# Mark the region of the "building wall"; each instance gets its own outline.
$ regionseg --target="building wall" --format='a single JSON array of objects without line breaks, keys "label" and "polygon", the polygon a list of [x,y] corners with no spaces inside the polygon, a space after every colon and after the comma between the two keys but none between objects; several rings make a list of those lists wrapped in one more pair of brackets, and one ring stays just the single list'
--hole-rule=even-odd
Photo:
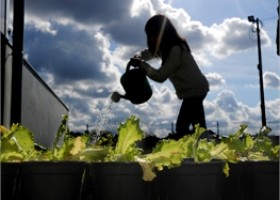
[{"label": "building wall", "polygon": [[68,109],[58,97],[54,93],[42,80],[28,64],[25,61],[23,66],[22,83],[22,109],[21,116],[22,124],[27,126],[31,130],[35,133],[34,137],[37,142],[45,146],[51,146],[53,142],[58,128],[61,122],[62,115],[68,113]]},{"label": "building wall", "polygon": [[[63,114],[68,114],[68,108],[61,100],[53,91],[41,78],[33,69],[29,63],[24,60],[22,67],[22,84],[21,119],[20,123],[28,128],[33,132],[34,136],[36,142],[42,145],[47,147],[51,147],[55,137],[58,128],[61,122]],[[10,116],[11,114],[11,93],[11,81],[13,73],[11,69],[12,69],[12,46],[5,42],[1,41],[1,45],[5,45],[5,58],[0,58],[5,60],[5,62],[1,62],[1,73],[4,73],[4,80],[0,80],[3,85],[1,88],[1,98],[3,101],[0,108],[4,110],[1,113],[1,118],[4,126],[9,127],[11,124]]]}]

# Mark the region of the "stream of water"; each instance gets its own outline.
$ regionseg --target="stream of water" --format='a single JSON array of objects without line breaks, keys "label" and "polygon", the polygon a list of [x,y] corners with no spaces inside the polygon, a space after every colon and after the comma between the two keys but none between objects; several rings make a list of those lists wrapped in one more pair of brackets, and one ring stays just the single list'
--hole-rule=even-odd
[{"label": "stream of water", "polygon": [[107,130],[109,123],[110,116],[112,115],[112,111],[113,103],[114,103],[111,98],[110,96],[107,101],[101,110],[98,116],[97,115],[96,128],[96,132],[97,136],[100,136],[102,130]]},{"label": "stream of water", "polygon": [[113,107],[114,102],[112,100],[110,95],[105,101],[104,105],[102,105],[102,107],[98,115],[97,116],[95,123],[94,122],[93,127],[94,131],[90,131],[90,135],[91,139],[89,142],[90,143],[94,141],[98,138],[99,138],[102,133],[102,131],[109,131],[113,129],[115,129],[116,124],[113,124],[115,123],[109,121],[113,119],[114,117],[114,112]]}]

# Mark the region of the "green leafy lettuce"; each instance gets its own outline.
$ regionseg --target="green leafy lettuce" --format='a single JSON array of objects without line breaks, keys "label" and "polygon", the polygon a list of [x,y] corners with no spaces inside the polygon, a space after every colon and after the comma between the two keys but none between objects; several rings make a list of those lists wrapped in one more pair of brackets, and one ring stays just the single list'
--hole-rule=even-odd
[{"label": "green leafy lettuce", "polygon": [[[88,138],[83,136],[79,137],[74,137],[70,136],[69,131],[67,124],[68,116],[64,115],[62,118],[61,124],[58,129],[52,148],[50,149],[43,147],[35,142],[33,134],[29,129],[20,124],[13,124],[9,130],[1,125],[1,158],[0,156],[1,162],[10,162],[31,161],[35,161],[42,160],[40,161],[63,160],[73,160],[77,159],[76,155],[81,151],[86,148],[85,144]],[[58,144],[62,137],[63,139],[61,146]]]},{"label": "green leafy lettuce", "polygon": [[[144,137],[144,132],[140,129],[139,120],[135,116],[131,116],[131,117],[127,119],[125,123],[121,124],[118,128],[118,133],[117,144],[114,146],[100,146],[98,141],[94,144],[89,147],[82,152],[81,151],[80,157],[82,160],[86,160],[90,162],[96,161],[113,162],[135,162],[136,156],[140,155],[142,151],[141,149],[137,147],[137,142],[142,140]],[[105,141],[102,137],[99,140]]]},{"label": "green leafy lettuce", "polygon": [[143,132],[140,127],[140,120],[134,116],[129,117],[125,122],[119,125],[116,144],[113,144],[113,137],[107,138],[103,136],[93,143],[89,143],[91,138],[86,134],[76,137],[72,136],[67,125],[68,116],[64,114],[56,135],[52,148],[41,148],[40,145],[36,144],[32,133],[29,129],[19,124],[13,124],[9,130],[0,125],[1,137],[1,162],[14,162],[34,160],[56,161],[65,160],[76,160],[88,162],[138,162],[141,166],[143,170],[143,180],[150,181],[156,177],[156,172],[162,170],[180,166],[184,159],[193,159],[193,161],[198,163],[205,162],[209,162],[214,159],[219,159],[225,161],[224,172],[228,177],[229,173],[229,167],[228,163],[235,163],[244,161],[279,160],[279,145],[274,145],[268,135],[270,129],[263,129],[255,136],[245,132],[247,125],[241,125],[238,131],[226,137],[222,137],[218,139],[207,139],[202,137],[206,130],[198,125],[195,126],[195,132],[191,135],[187,135],[178,140],[168,139],[162,139],[156,144],[151,153],[143,154],[143,150],[136,145],[145,137]]}]

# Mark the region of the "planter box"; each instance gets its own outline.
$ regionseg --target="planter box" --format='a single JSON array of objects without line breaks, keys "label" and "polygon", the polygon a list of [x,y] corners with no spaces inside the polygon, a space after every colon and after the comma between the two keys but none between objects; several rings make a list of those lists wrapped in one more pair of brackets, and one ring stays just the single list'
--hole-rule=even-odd
[{"label": "planter box", "polygon": [[190,160],[186,160],[180,167],[164,170],[159,174],[156,180],[158,197],[157,199],[164,200],[204,200],[208,199],[219,200],[221,199],[221,184],[222,170],[225,162],[219,160],[215,160],[208,163],[195,163]]},{"label": "planter box", "polygon": [[85,163],[81,162],[65,162],[26,162],[22,163],[22,169],[20,175],[20,179],[18,191],[18,200],[60,200],[64,199],[71,200],[81,200],[81,195],[83,183],[85,168]]},{"label": "planter box", "polygon": [[246,200],[267,200],[265,199],[274,200],[279,200],[279,162],[273,161],[264,161],[260,162],[250,162],[250,172],[246,173],[243,174],[242,180],[247,188],[243,190],[244,196]]},{"label": "planter box", "polygon": [[16,198],[16,192],[20,170],[20,163],[1,163],[1,199],[6,200],[15,200]]},{"label": "planter box", "polygon": [[247,162],[234,164],[230,163],[229,164],[229,169],[230,167],[229,176],[227,177],[224,176],[226,175],[223,175],[222,180],[222,200],[244,200],[243,189],[242,175],[244,172],[249,170],[249,167],[247,167],[248,163]]},{"label": "planter box", "polygon": [[279,161],[260,161],[256,162],[252,161],[248,161],[246,162],[242,162],[235,164],[230,164],[230,173],[229,177],[223,177],[222,182],[222,194],[223,200],[236,200],[234,199],[243,200],[267,200],[265,199],[274,200],[279,200]]},{"label": "planter box", "polygon": [[83,196],[83,199],[88,200],[147,200],[152,199],[150,195],[150,190],[151,182],[147,182],[143,181],[142,176],[142,169],[138,163],[130,163],[113,162],[103,163],[88,163],[88,172],[85,193]]}]

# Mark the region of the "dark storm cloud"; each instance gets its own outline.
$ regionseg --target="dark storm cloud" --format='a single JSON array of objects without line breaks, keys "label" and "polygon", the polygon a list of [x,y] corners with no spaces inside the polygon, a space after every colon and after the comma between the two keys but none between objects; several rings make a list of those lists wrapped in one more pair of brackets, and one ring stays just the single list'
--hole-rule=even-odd
[{"label": "dark storm cloud", "polygon": [[49,21],[55,21],[61,18],[74,20],[73,21],[78,24],[83,24],[89,26],[93,26],[100,25],[105,32],[113,38],[116,42],[128,45],[141,45],[145,44],[144,24],[149,17],[147,14],[131,18],[130,15],[130,9],[132,5],[133,1],[129,0],[113,0],[115,1],[105,0],[101,1],[97,0],[52,0],[48,1],[44,0],[26,0],[25,7],[27,15],[34,16],[39,16],[42,20]]},{"label": "dark storm cloud", "polygon": [[25,8],[26,12],[35,15],[39,15],[46,18],[54,18],[61,16],[73,19],[81,23],[91,24],[92,23],[108,23],[115,20],[118,21],[122,20],[129,12],[129,10],[133,1],[129,0],[83,0],[25,0]]},{"label": "dark storm cloud", "polygon": [[78,98],[70,95],[68,95],[63,97],[63,101],[67,102],[69,106],[70,111],[75,110],[75,112],[86,113],[90,110],[89,104],[87,104],[85,99]]},{"label": "dark storm cloud", "polygon": [[58,30],[55,35],[38,31],[31,26],[26,26],[25,33],[25,53],[27,53],[29,61],[34,68],[39,71],[47,71],[53,74],[56,82],[61,82],[74,81],[88,79],[94,79],[99,82],[107,82],[116,77],[109,77],[102,73],[100,67],[100,63],[102,60],[102,52],[96,47],[97,43],[94,41],[93,36],[84,31],[74,29],[74,27],[54,25],[54,29]]},{"label": "dark storm cloud", "polygon": [[132,45],[145,46],[146,44],[146,36],[144,31],[144,27],[146,22],[148,18],[148,15],[147,17],[141,16],[143,17],[127,18],[129,17],[126,18],[122,21],[115,21],[110,24],[105,25],[102,29],[105,32],[110,33],[111,37],[116,41],[120,43],[122,43],[122,45]]}]

